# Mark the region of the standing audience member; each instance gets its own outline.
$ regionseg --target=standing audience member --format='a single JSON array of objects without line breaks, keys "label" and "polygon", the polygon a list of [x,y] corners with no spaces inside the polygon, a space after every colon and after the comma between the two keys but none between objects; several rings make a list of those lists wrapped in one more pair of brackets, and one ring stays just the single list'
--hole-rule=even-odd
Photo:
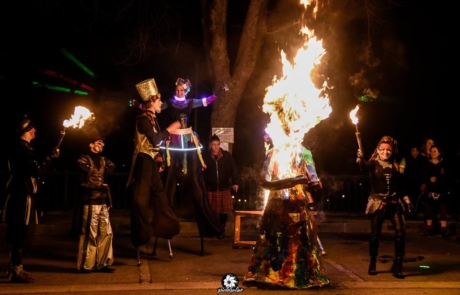
[{"label": "standing audience member", "polygon": [[415,208],[416,212],[420,203],[422,177],[422,173],[425,162],[425,158],[421,155],[417,146],[413,145],[410,149],[410,154],[405,157],[400,161],[399,168],[401,173],[404,174],[404,179],[406,187],[407,193],[412,204],[416,204]]},{"label": "standing audience member", "polygon": [[210,151],[204,154],[204,160],[206,167],[204,171],[204,175],[209,203],[212,209],[215,213],[219,214],[222,230],[218,237],[220,239],[225,237],[225,228],[229,212],[233,211],[233,202],[231,192],[232,189],[235,193],[238,191],[238,174],[237,167],[230,152],[223,150],[220,146],[220,138],[214,134],[211,138],[210,143]]},{"label": "standing audience member", "polygon": [[20,120],[16,130],[18,138],[13,151],[8,160],[9,173],[10,177],[7,183],[7,191],[8,195],[5,204],[4,214],[3,218],[6,223],[6,228],[5,237],[6,243],[10,245],[10,258],[7,271],[9,282],[26,283],[33,282],[34,280],[31,273],[24,270],[23,265],[23,250],[25,245],[28,240],[33,238],[35,227],[38,222],[38,218],[35,207],[37,195],[40,187],[40,177],[59,155],[59,149],[56,148],[51,155],[42,160],[37,156],[35,148],[31,142],[35,137],[36,131],[34,123],[26,116]]},{"label": "standing audience member", "polygon": [[440,230],[443,237],[447,236],[447,210],[446,206],[448,197],[447,192],[447,185],[446,164],[442,157],[442,151],[438,146],[432,145],[429,151],[429,157],[428,162],[425,167],[422,186],[424,190],[426,209],[425,213],[426,223],[426,235],[434,235],[433,220],[439,213],[440,223]]},{"label": "standing audience member", "polygon": [[89,136],[88,144],[89,148],[88,152],[80,156],[77,161],[77,165],[81,169],[80,178],[81,197],[80,201],[81,205],[79,219],[79,239],[77,261],[77,269],[82,272],[100,271],[105,272],[110,272],[114,271],[108,267],[113,264],[114,259],[112,243],[113,239],[113,233],[110,221],[109,211],[112,206],[112,202],[109,187],[107,183],[107,175],[113,172],[115,168],[115,164],[107,158],[101,155],[104,147],[104,143],[98,132],[94,131]]},{"label": "standing audience member", "polygon": [[137,248],[147,243],[152,236],[170,239],[180,231],[180,224],[166,196],[160,173],[164,168],[162,159],[160,153],[160,143],[168,138],[171,132],[179,128],[181,124],[176,120],[164,130],[161,131],[155,114],[161,112],[161,108],[162,102],[154,79],[150,79],[139,83],[136,86],[142,100],[142,113],[136,117],[136,122],[134,140],[134,149],[131,167],[127,184],[132,191],[131,226],[131,240],[133,245]]},{"label": "standing audience member", "polygon": [[434,140],[431,138],[425,138],[421,147],[420,154],[425,158],[429,158],[429,153],[431,146],[435,144]]},{"label": "standing audience member", "polygon": [[358,163],[361,169],[369,171],[371,183],[371,194],[369,198],[365,213],[368,214],[371,224],[371,232],[369,244],[369,248],[370,262],[368,270],[368,275],[377,275],[376,262],[378,254],[379,242],[383,223],[385,219],[390,219],[395,230],[395,256],[391,271],[395,277],[400,279],[404,278],[402,268],[405,252],[405,226],[403,213],[404,209],[402,198],[405,202],[409,211],[414,210],[409,198],[404,193],[402,179],[396,159],[397,151],[397,142],[391,136],[384,136],[379,142],[374,152],[368,161],[364,161],[364,156],[361,150],[358,150]]}]

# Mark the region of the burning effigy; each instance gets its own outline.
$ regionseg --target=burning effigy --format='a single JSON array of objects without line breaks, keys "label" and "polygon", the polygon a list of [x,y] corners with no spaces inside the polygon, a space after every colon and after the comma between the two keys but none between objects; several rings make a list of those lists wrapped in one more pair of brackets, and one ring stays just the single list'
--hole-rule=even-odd
[{"label": "burning effigy", "polygon": [[244,284],[249,285],[263,284],[292,289],[304,289],[327,286],[329,282],[322,264],[317,236],[316,214],[312,192],[322,186],[316,171],[312,153],[302,145],[305,134],[322,120],[328,117],[332,110],[323,84],[323,89],[316,88],[310,76],[313,69],[320,63],[325,51],[322,47],[322,43],[314,37],[313,33],[304,29],[303,32],[308,33],[303,47],[299,49],[292,65],[287,59],[285,53],[281,52],[283,67],[283,77],[274,80],[272,85],[267,88],[262,110],[270,116],[270,121],[265,130],[271,136],[274,146],[267,154],[261,176],[261,185],[265,190],[264,211],[260,224],[260,231],[248,269],[244,277]]}]

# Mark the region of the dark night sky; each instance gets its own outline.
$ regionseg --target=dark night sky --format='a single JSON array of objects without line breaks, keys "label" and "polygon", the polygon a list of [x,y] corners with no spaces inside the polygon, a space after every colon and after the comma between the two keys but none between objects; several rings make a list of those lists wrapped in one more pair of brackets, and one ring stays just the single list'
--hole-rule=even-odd
[{"label": "dark night sky", "polygon": [[[191,78],[193,85],[190,97],[210,94],[210,85],[201,48],[199,7],[187,1],[187,12],[178,9],[183,1],[175,1],[168,13],[181,15],[180,25],[176,18],[168,19],[168,31],[161,22],[156,33],[163,32],[161,43],[154,39],[145,61],[134,65],[119,64],[128,55],[126,50],[132,37],[134,17],[115,22],[114,11],[106,10],[99,16],[97,24],[92,22],[93,17],[84,10],[65,14],[54,6],[36,4],[28,25],[24,25],[23,9],[16,7],[3,10],[3,19],[9,23],[2,24],[2,34],[7,42],[2,45],[1,58],[2,115],[4,132],[9,139],[16,115],[27,112],[38,124],[37,144],[44,150],[51,149],[57,140],[63,120],[71,114],[75,105],[81,104],[89,107],[95,114],[101,128],[107,137],[106,154],[121,166],[130,162],[133,109],[128,107],[128,100],[137,96],[134,85],[144,79],[154,77],[164,97],[172,95],[175,80],[178,76]],[[460,147],[453,128],[459,125],[459,117],[455,111],[455,84],[451,68],[454,61],[454,43],[450,15],[455,9],[439,5],[431,7],[414,0],[407,0],[405,5],[393,10],[388,29],[400,43],[401,47],[384,48],[402,59],[383,58],[385,63],[381,94],[391,100],[379,99],[361,105],[359,129],[362,135],[365,152],[370,155],[378,140],[384,134],[393,135],[399,141],[401,152],[408,150],[410,144],[421,143],[424,137],[433,137],[450,155]],[[262,134],[267,118],[260,110],[265,88],[278,68],[279,54],[271,36],[267,41],[258,64],[239,108],[235,134],[234,157],[240,166],[262,162]],[[349,123],[348,112],[359,102],[354,98],[344,98],[340,91],[344,86],[337,85],[337,91],[330,94],[333,111],[330,118],[322,122],[306,136],[306,144],[314,153],[318,167],[324,173],[335,174],[355,172],[356,144],[353,125]],[[39,69],[50,69],[93,87],[97,90],[88,97],[63,93],[30,86],[31,81],[68,86],[64,81],[44,75]],[[350,25],[341,29],[345,34],[341,46],[348,44],[346,52],[340,45],[325,42],[328,52],[335,56],[350,55],[350,60],[357,59],[353,31],[360,23]],[[68,167],[68,163],[82,148],[78,144],[81,133],[77,130],[68,130],[62,146],[62,167]],[[196,130],[203,136],[209,134],[209,117],[211,108],[197,110]],[[93,79],[62,55],[60,48],[65,48],[97,74]],[[231,20],[235,25],[232,31],[237,32],[242,19],[239,11],[232,10]],[[176,43],[175,29],[181,27],[181,43]],[[392,65],[402,61],[406,64],[403,70]],[[403,52],[399,55],[394,54],[398,48]],[[6,107],[7,101],[13,107]],[[235,7],[242,4],[237,1]]]}]

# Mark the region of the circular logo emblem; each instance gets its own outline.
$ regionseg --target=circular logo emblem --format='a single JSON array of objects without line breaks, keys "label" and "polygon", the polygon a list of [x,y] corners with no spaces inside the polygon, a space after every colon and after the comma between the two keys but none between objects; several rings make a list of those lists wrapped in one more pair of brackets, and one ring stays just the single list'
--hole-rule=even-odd
[{"label": "circular logo emblem", "polygon": [[221,282],[223,287],[231,289],[234,288],[238,287],[239,281],[238,277],[230,272],[222,277]]},{"label": "circular logo emblem", "polygon": [[238,287],[239,283],[239,279],[238,278],[235,274],[229,273],[222,277],[221,282],[222,288],[218,288],[218,293],[239,293],[243,291],[243,288]]}]

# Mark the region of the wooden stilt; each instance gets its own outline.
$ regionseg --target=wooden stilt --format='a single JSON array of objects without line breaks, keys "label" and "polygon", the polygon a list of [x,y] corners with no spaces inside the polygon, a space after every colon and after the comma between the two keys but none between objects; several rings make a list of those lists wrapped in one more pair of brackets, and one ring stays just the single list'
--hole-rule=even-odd
[{"label": "wooden stilt", "polygon": [[200,256],[204,256],[204,239],[205,238],[201,237],[200,238],[201,247]]},{"label": "wooden stilt", "polygon": [[156,256],[156,250],[158,241],[158,237],[155,237],[155,240],[153,250],[151,254],[152,256]]},{"label": "wooden stilt", "polygon": [[137,266],[140,266],[141,265],[140,250],[141,249],[137,248]]},{"label": "wooden stilt", "polygon": [[170,254],[169,255],[170,259],[174,258],[173,257],[173,253],[172,250],[171,241],[172,240],[168,239],[168,245]]}]

